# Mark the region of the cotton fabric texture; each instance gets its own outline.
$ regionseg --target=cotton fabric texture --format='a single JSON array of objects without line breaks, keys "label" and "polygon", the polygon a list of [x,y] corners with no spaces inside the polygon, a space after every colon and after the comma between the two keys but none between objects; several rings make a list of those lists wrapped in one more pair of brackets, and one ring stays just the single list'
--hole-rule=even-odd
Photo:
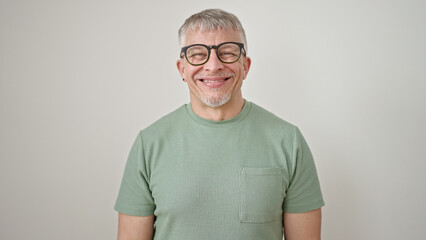
[{"label": "cotton fabric texture", "polygon": [[214,121],[201,118],[193,112],[190,104],[186,104],[139,132],[129,154],[115,208],[119,212],[130,215],[143,216],[156,215],[154,240],[218,240],[233,240],[237,239],[252,240],[266,239],[271,240],[282,240],[283,211],[295,213],[309,211],[322,207],[324,203],[312,155],[306,142],[298,128],[253,103],[246,101],[242,111],[234,118],[222,121]]}]

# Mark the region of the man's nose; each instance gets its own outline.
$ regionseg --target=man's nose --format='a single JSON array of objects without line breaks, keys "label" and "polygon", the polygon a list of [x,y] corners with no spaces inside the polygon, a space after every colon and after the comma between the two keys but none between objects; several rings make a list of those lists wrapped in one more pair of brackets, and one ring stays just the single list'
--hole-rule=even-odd
[{"label": "man's nose", "polygon": [[210,55],[209,60],[205,63],[203,67],[207,70],[215,72],[213,71],[215,71],[223,69],[224,65],[224,63],[220,61],[220,60],[217,55],[217,51],[216,53],[215,49],[210,49]]}]

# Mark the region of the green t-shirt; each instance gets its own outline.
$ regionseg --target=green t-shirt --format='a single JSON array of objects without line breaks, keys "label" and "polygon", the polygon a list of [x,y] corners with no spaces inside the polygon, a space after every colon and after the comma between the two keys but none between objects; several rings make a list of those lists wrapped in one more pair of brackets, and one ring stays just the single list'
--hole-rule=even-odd
[{"label": "green t-shirt", "polygon": [[192,111],[190,104],[186,104],[156,122],[139,133],[130,152],[115,207],[118,212],[130,215],[143,216],[156,215],[154,240],[234,240],[238,239],[251,240],[283,240],[282,217],[283,212],[304,212],[322,207],[324,204],[314,163],[310,150],[298,128],[279,118],[253,103],[246,101],[242,111],[234,118],[222,121],[214,121],[201,118]]}]

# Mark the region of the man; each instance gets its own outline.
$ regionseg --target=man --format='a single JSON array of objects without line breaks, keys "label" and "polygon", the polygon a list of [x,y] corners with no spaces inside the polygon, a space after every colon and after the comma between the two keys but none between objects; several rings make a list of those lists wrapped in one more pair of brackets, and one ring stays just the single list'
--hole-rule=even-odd
[{"label": "man", "polygon": [[162,118],[139,133],[129,155],[115,208],[119,213],[119,240],[185,240],[189,239],[204,240],[282,240],[283,234],[287,240],[301,240],[320,239],[322,197],[312,156],[306,143],[298,128],[282,120],[260,107],[244,99],[241,92],[242,83],[249,72],[251,61],[247,54],[245,33],[239,21],[234,15],[218,9],[209,9],[196,14],[187,19],[179,31],[179,38],[182,49],[177,67],[190,92],[190,102]]}]

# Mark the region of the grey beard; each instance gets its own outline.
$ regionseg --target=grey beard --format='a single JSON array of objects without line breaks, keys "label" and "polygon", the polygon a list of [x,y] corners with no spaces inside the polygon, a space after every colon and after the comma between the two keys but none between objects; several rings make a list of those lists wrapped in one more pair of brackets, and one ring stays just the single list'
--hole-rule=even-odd
[{"label": "grey beard", "polygon": [[227,94],[223,96],[218,99],[209,98],[205,98],[201,97],[201,101],[206,105],[213,108],[221,106],[228,102],[231,98],[231,93],[227,93]]}]

